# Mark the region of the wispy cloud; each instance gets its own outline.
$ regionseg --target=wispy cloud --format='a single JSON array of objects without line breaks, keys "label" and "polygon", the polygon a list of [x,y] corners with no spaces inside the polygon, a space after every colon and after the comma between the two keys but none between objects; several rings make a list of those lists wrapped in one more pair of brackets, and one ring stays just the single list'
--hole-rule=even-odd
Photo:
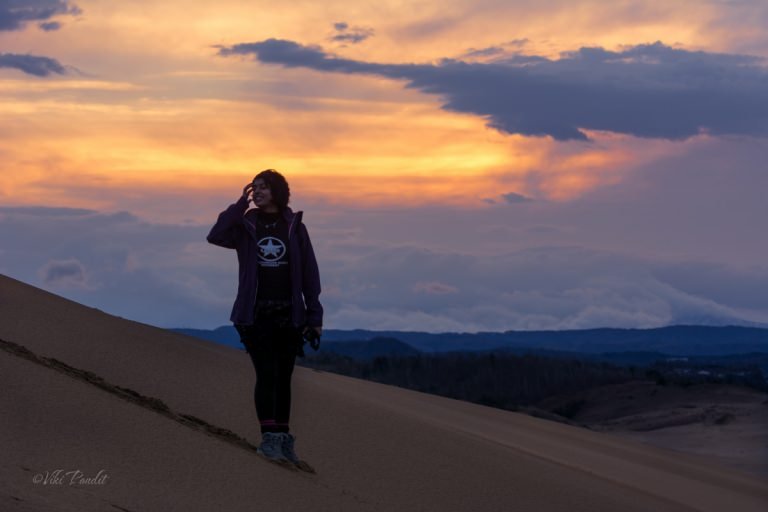
[{"label": "wispy cloud", "polygon": [[474,48],[469,48],[465,53],[461,55],[461,59],[495,59],[508,54],[520,51],[530,41],[526,38],[519,39],[515,39],[503,44],[478,49]]},{"label": "wispy cloud", "polygon": [[457,293],[459,291],[456,287],[437,281],[424,282],[420,281],[413,284],[412,291],[415,293],[419,293],[429,295],[441,295]]},{"label": "wispy cloud", "polygon": [[30,22],[40,22],[40,28],[47,31],[56,30],[62,26],[57,22],[46,22],[51,18],[61,15],[78,15],[82,12],[80,8],[71,2],[59,0],[3,0],[0,4],[0,31],[22,30]]},{"label": "wispy cloud", "polygon": [[54,59],[42,56],[13,54],[9,53],[0,54],[0,68],[13,68],[34,76],[45,77],[54,74],[63,75],[67,73],[66,68],[60,63]]},{"label": "wispy cloud", "polygon": [[62,26],[60,22],[44,22],[38,24],[39,28],[47,32],[52,31],[59,30]]},{"label": "wispy cloud", "polygon": [[350,27],[348,23],[344,22],[337,22],[333,24],[335,32],[336,33],[329,38],[331,41],[345,43],[358,44],[373,36],[375,32],[371,27]]},{"label": "wispy cloud", "polygon": [[529,197],[514,192],[510,192],[501,195],[501,198],[508,203],[512,204],[517,203],[528,202],[534,200]]},{"label": "wispy cloud", "polygon": [[[1,0],[0,5],[0,31],[13,31],[22,30],[31,22],[37,22],[40,29],[47,32],[59,30],[62,26],[60,22],[51,19],[57,16],[66,15],[75,16],[82,13],[81,9],[71,2],[59,0]],[[27,74],[40,77],[46,77],[52,75],[62,75],[67,74],[66,68],[55,59],[44,56],[26,54],[0,53],[0,68],[8,68],[17,69]]]},{"label": "wispy cloud", "polygon": [[[323,280],[327,325],[342,328],[359,328],[475,331],[480,330],[585,328],[606,326],[653,327],[675,323],[736,324],[768,320],[768,300],[764,291],[768,281],[768,272],[762,267],[747,269],[691,259],[669,258],[658,260],[617,251],[565,244],[566,235],[551,227],[528,223],[547,220],[559,230],[578,231],[570,222],[583,224],[585,230],[600,230],[593,219],[610,217],[598,206],[557,210],[563,206],[536,202],[541,214],[531,220],[523,208],[508,216],[509,209],[496,208],[457,215],[456,211],[402,208],[366,214],[364,210],[313,209],[307,217]],[[234,253],[205,243],[205,236],[217,214],[212,210],[209,224],[157,224],[124,211],[111,214],[82,209],[17,207],[0,209],[0,240],[12,240],[0,254],[0,267],[12,269],[12,277],[47,287],[72,299],[122,316],[163,326],[211,327],[226,324],[236,291],[237,260]],[[644,236],[633,218],[617,218],[615,234],[607,231],[603,236],[614,239],[633,225],[633,237]],[[437,236],[452,240],[452,245],[436,244]],[[646,237],[637,244],[653,245]],[[508,249],[497,249],[502,242]]]},{"label": "wispy cloud", "polygon": [[659,42],[612,51],[601,48],[584,48],[563,54],[560,59],[554,60],[539,56],[503,55],[490,62],[468,62],[447,58],[436,64],[383,64],[336,57],[319,48],[285,40],[270,39],[258,42],[245,43],[219,48],[220,56],[249,55],[263,63],[335,73],[376,75],[407,82],[405,86],[444,98],[442,109],[486,117],[489,126],[505,133],[533,136],[550,136],[558,140],[588,140],[587,131],[605,131],[649,138],[680,140],[703,134],[768,136],[768,74],[761,58],[744,55],[721,54],[672,48]]},{"label": "wispy cloud", "polygon": [[48,262],[39,269],[38,274],[41,280],[45,285],[57,288],[66,288],[70,287],[81,288],[87,288],[89,287],[85,269],[81,262],[76,259],[70,259],[66,260],[53,260]]}]

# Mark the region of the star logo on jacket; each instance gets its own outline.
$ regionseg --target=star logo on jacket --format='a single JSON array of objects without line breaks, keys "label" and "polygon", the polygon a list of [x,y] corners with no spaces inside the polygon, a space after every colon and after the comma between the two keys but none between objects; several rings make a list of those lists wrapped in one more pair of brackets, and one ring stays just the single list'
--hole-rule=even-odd
[{"label": "star logo on jacket", "polygon": [[286,251],[284,243],[276,237],[265,237],[258,241],[259,255],[262,260],[271,262],[276,261],[282,258]]}]

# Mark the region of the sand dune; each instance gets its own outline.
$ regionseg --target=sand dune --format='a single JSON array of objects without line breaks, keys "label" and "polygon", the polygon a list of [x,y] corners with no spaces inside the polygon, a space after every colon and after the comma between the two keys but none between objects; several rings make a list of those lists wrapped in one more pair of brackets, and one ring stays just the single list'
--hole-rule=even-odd
[{"label": "sand dune", "polygon": [[[183,510],[188,511],[291,510],[314,511],[457,510],[605,511],[764,510],[768,507],[768,485],[754,477],[713,464],[700,457],[689,456],[528,416],[298,367],[295,372],[292,429],[297,437],[297,451],[317,468],[317,475],[284,470],[260,459],[246,446],[260,441],[252,400],[253,370],[244,352],[107,315],[0,275],[0,340],[7,342],[0,352],[0,383],[2,390],[0,510]],[[84,477],[108,476],[101,484],[34,484],[35,475],[56,470],[81,471]],[[142,406],[104,388],[124,388],[164,403],[171,415]],[[178,419],[191,416],[243,440],[239,445]],[[54,359],[75,370],[91,372],[91,381],[41,363]],[[9,349],[11,343],[25,348],[38,357],[35,361]]]},{"label": "sand dune", "polygon": [[685,386],[660,385],[648,380],[626,382],[581,390],[550,397],[536,405],[547,411],[577,407],[568,417],[573,424],[589,426],[594,431],[605,432],[672,450],[706,456],[708,461],[749,473],[763,479],[768,478],[768,394],[743,386],[718,383],[702,383]]}]

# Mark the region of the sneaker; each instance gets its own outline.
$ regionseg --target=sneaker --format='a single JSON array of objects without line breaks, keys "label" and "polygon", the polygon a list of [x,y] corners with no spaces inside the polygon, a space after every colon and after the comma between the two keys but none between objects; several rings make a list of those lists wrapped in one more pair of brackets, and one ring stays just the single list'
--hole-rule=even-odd
[{"label": "sneaker", "polygon": [[283,445],[283,436],[280,433],[268,432],[262,434],[262,441],[257,452],[269,459],[277,461],[283,461],[287,460],[283,452],[282,443]]},{"label": "sneaker", "polygon": [[282,453],[285,458],[291,462],[298,465],[301,461],[296,454],[294,450],[295,436],[287,432],[279,434],[283,437],[282,446]]}]

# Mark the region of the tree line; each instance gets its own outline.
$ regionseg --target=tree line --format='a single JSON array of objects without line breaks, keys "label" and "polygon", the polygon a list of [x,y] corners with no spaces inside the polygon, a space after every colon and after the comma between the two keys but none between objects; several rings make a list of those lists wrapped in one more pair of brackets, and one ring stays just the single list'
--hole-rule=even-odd
[{"label": "tree line", "polygon": [[381,356],[368,360],[360,360],[330,352],[322,351],[298,361],[303,366],[457,399],[514,411],[522,407],[532,406],[545,399],[563,393],[583,391],[591,388],[637,380],[652,380],[658,385],[689,385],[702,382],[711,382],[744,385],[764,391],[768,390],[759,369],[753,367],[744,378],[737,376],[736,368],[731,369],[729,378],[723,380],[721,372],[711,372],[710,376],[698,375],[693,379],[691,373],[681,374],[677,366],[659,363],[646,367],[624,366],[603,362],[548,357],[534,354],[519,355],[500,353],[453,352],[404,356]]},{"label": "tree line", "polygon": [[533,355],[517,355],[463,352],[432,354],[422,354],[414,356],[379,356],[367,362],[336,354],[321,352],[301,360],[300,365],[312,368],[453,398],[515,411],[519,406],[532,405],[547,397],[568,391],[576,391],[609,384],[614,384],[640,378],[642,373],[633,368],[621,367],[606,363],[550,358]]}]

